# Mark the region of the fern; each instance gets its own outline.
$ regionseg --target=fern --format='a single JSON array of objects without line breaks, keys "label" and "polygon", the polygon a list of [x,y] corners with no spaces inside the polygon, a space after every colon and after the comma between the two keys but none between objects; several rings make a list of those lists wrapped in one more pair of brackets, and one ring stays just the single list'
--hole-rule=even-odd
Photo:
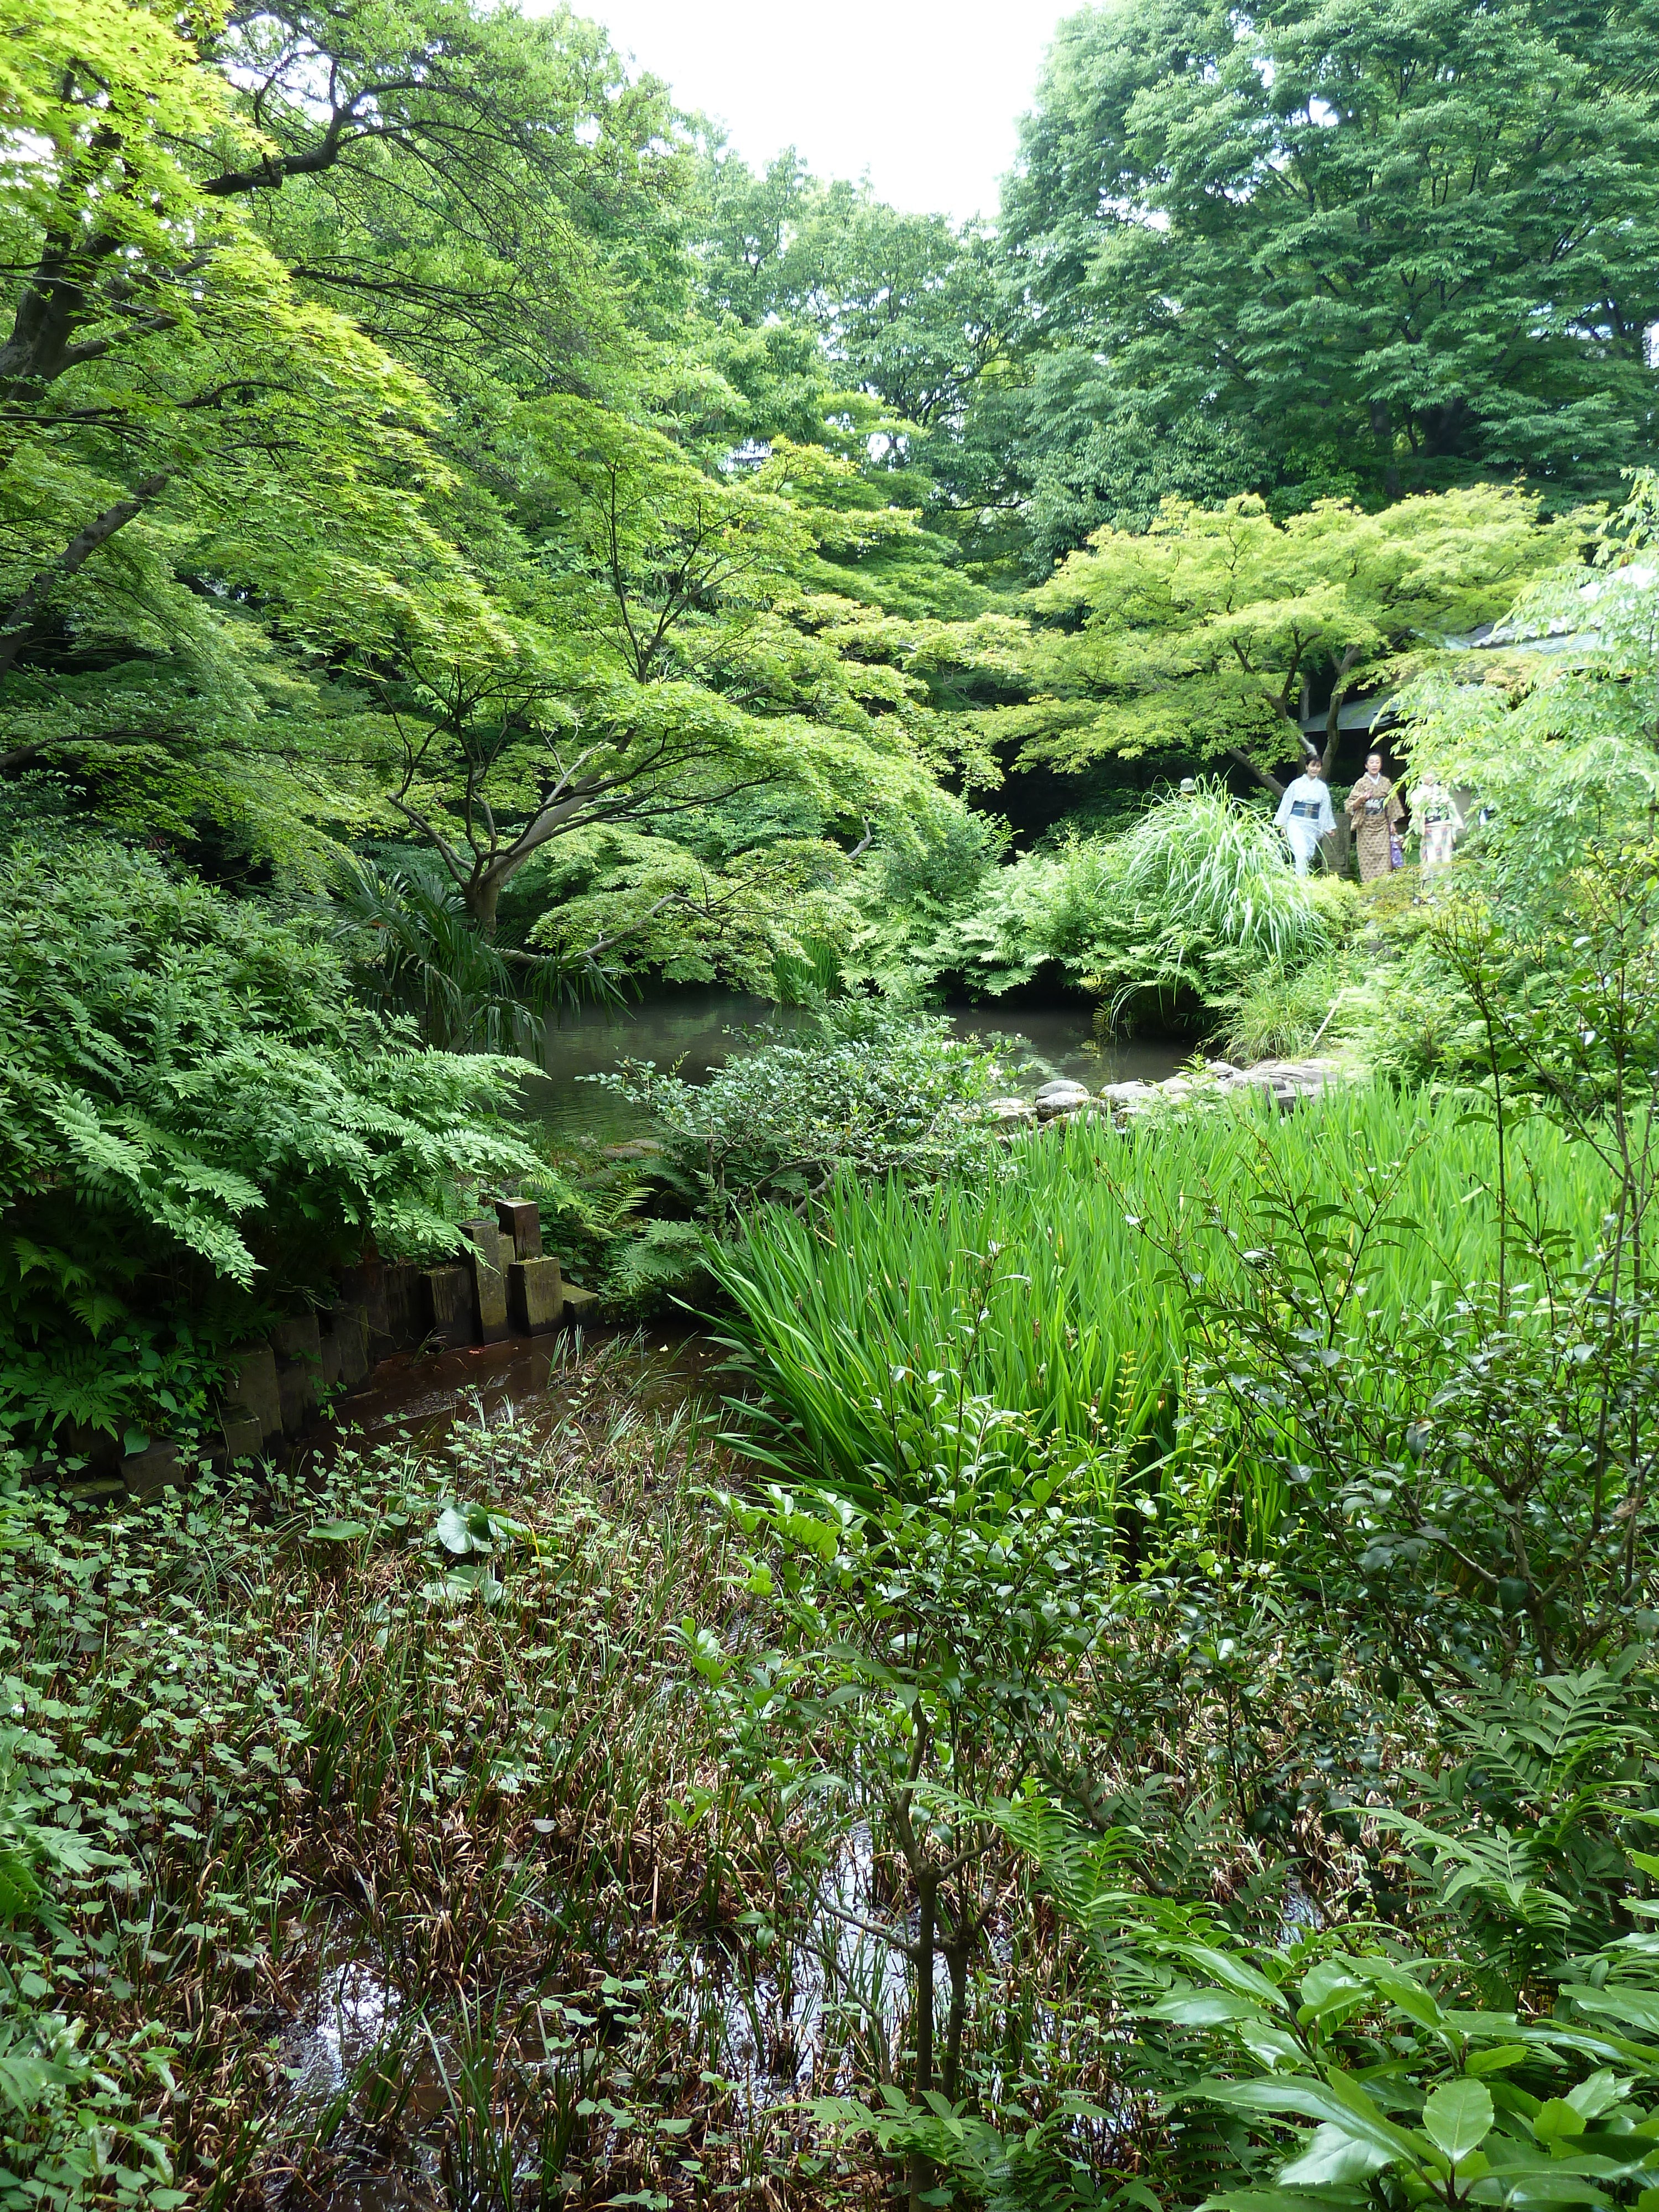
[{"label": "fern", "polygon": [[532,1175],[535,1159],[499,1122],[510,1088],[505,1063],[424,1050],[409,1025],[363,1012],[320,922],[229,900],[112,843],[88,842],[40,853],[18,844],[0,863],[0,1425],[36,1445],[70,1430],[146,1431],[200,1415],[222,1350],[244,1336],[274,1301],[301,1296],[373,1238],[388,1255],[444,1251],[476,1185]]}]

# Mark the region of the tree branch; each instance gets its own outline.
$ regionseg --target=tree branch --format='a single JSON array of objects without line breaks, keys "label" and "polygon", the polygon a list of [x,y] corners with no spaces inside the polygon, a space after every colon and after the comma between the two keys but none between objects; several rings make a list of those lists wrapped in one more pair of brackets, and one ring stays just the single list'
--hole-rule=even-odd
[{"label": "tree branch", "polygon": [[38,628],[40,618],[53,590],[77,573],[96,551],[157,497],[171,480],[172,470],[155,473],[142,480],[131,495],[112,505],[82,527],[50,568],[40,569],[0,623],[0,682],[3,681],[19,654]]}]

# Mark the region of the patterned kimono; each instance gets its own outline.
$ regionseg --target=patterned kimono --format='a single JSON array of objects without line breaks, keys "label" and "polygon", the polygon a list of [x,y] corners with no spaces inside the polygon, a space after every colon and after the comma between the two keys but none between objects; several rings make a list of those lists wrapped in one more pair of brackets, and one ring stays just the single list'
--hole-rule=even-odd
[{"label": "patterned kimono", "polygon": [[1421,835],[1421,866],[1426,871],[1443,866],[1452,860],[1457,837],[1465,823],[1450,793],[1437,781],[1427,781],[1411,794],[1412,811]]},{"label": "patterned kimono", "polygon": [[1404,810],[1390,779],[1363,774],[1352,788],[1345,807],[1355,835],[1361,879],[1367,882],[1389,873],[1391,867],[1391,842],[1395,825],[1403,818]]}]

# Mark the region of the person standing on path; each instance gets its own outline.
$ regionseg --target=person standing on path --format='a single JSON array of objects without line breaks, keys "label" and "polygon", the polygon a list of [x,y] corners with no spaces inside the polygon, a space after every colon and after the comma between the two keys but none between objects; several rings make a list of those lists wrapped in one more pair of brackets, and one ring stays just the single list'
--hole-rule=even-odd
[{"label": "person standing on path", "polygon": [[1448,866],[1454,855],[1456,841],[1464,826],[1463,817],[1450,793],[1437,775],[1430,775],[1410,795],[1413,820],[1421,831],[1421,866],[1425,872]]},{"label": "person standing on path", "polygon": [[1366,883],[1389,872],[1393,865],[1392,847],[1396,824],[1403,819],[1404,811],[1391,780],[1383,775],[1381,754],[1374,752],[1367,757],[1364,775],[1352,786],[1345,808],[1355,834],[1361,880]]},{"label": "person standing on path", "polygon": [[1304,773],[1285,787],[1274,819],[1282,832],[1293,855],[1297,876],[1306,876],[1321,840],[1334,829],[1334,817],[1321,763],[1314,757],[1304,764]]}]

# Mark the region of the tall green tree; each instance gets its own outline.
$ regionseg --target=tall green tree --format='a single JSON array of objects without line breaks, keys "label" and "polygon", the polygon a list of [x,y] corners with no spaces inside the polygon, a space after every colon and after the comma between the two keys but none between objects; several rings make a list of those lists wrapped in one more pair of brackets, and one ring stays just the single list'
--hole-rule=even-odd
[{"label": "tall green tree", "polygon": [[1650,64],[1659,17],[1639,0],[1500,0],[1474,9],[1453,0],[1382,0],[1361,7],[1297,1],[1261,15],[1191,0],[1134,0],[1079,14],[1060,27],[1006,195],[1003,237],[1023,270],[1046,370],[1033,380],[1023,467],[1028,484],[1047,489],[1048,550],[1060,551],[1095,522],[1141,520],[1164,493],[1211,499],[1247,489],[1291,499],[1351,491],[1370,500],[1521,473],[1557,503],[1611,492],[1621,468],[1653,454],[1656,434],[1647,334],[1659,316],[1659,90]]},{"label": "tall green tree", "polygon": [[0,122],[9,160],[0,209],[12,294],[0,374],[0,774],[56,768],[106,811],[180,834],[215,819],[259,853],[318,866],[319,834],[368,827],[374,802],[355,772],[360,702],[332,680],[353,660],[487,655],[510,647],[497,570],[512,552],[499,498],[500,445],[520,398],[564,386],[629,392],[641,343],[635,323],[685,295],[676,206],[685,178],[659,86],[629,82],[592,27],[433,1],[235,10],[204,29],[130,0],[72,0],[42,37],[14,9]]},{"label": "tall green tree", "polygon": [[1226,761],[1273,793],[1310,751],[1328,760],[1348,699],[1398,680],[1444,652],[1455,639],[1504,614],[1522,585],[1558,565],[1574,539],[1571,524],[1540,522],[1537,500],[1489,486],[1408,499],[1371,514],[1350,503],[1325,501],[1279,524],[1259,498],[1237,496],[1213,511],[1172,502],[1146,536],[1103,530],[1035,596],[1040,611],[1058,619],[1033,644],[1030,702],[981,719],[990,740],[1018,740],[1021,760],[1076,772],[1107,757]]}]

